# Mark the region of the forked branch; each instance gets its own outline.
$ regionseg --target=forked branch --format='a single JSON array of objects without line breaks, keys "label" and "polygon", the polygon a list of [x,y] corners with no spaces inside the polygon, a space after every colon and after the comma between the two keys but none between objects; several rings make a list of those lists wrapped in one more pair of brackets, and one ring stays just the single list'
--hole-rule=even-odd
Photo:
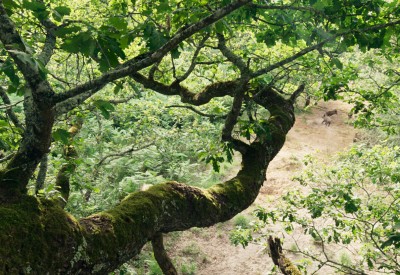
[{"label": "forked branch", "polygon": [[181,29],[169,40],[164,45],[154,52],[138,56],[126,62],[116,69],[106,73],[99,77],[90,81],[80,85],[63,93],[56,94],[53,98],[53,104],[56,104],[86,92],[91,91],[94,93],[98,91],[107,83],[130,75],[159,61],[163,57],[178,46],[183,41],[202,29],[211,25],[232,12],[251,2],[251,0],[237,0],[232,3],[225,6],[217,10],[210,15],[199,21]]}]

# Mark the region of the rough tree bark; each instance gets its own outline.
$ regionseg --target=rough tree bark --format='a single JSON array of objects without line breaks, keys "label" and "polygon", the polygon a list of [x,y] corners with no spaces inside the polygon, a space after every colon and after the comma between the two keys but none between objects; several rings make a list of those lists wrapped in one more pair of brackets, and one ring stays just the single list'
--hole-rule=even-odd
[{"label": "rough tree bark", "polygon": [[282,249],[281,240],[278,238],[274,238],[270,235],[268,239],[268,244],[270,252],[270,255],[275,265],[278,266],[281,271],[284,275],[301,275],[301,273],[297,267],[283,254]]}]

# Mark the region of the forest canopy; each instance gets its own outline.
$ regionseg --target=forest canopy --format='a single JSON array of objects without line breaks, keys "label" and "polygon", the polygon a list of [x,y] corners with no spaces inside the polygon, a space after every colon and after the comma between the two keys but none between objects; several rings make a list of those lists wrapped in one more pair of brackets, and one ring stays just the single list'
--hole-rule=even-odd
[{"label": "forest canopy", "polygon": [[[286,135],[294,124],[296,103],[324,100],[342,100],[352,103],[356,126],[384,130],[388,138],[399,133],[398,105],[400,5],[398,1],[362,0],[337,1],[333,0],[281,0],[277,1],[237,0],[206,1],[200,0],[114,0],[110,1],[0,0],[0,149],[0,273],[109,273],[139,253],[148,240],[156,247],[162,233],[186,230],[192,227],[204,227],[228,220],[252,204],[264,183],[267,166],[284,144]],[[241,157],[241,168],[237,175],[226,181],[217,174],[235,155]],[[387,232],[386,247],[399,245],[399,235],[393,230]],[[398,177],[391,180],[398,185]]]}]

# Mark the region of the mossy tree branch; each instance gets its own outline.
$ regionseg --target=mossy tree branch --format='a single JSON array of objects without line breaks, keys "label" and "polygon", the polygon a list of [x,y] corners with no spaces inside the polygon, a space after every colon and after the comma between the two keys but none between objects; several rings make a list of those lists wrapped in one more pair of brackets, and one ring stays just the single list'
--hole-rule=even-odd
[{"label": "mossy tree branch", "polygon": [[[255,200],[264,181],[267,166],[284,144],[286,134],[294,124],[293,103],[270,91],[264,93],[260,87],[257,102],[271,112],[271,117],[267,124],[271,131],[268,137],[259,137],[250,144],[243,144],[246,148],[242,155],[242,168],[234,178],[207,189],[203,189],[175,182],[156,185],[145,191],[137,192],[130,195],[114,208],[77,221],[62,210],[58,204],[47,201],[39,201],[29,197],[18,203],[3,204],[0,208],[0,213],[4,218],[0,226],[2,232],[13,232],[13,235],[4,234],[0,235],[0,241],[6,249],[0,247],[0,271],[8,273],[23,272],[28,267],[36,272],[73,273],[105,273],[114,269],[139,253],[145,243],[161,233],[187,229],[193,227],[203,227],[227,220],[246,208]],[[27,230],[35,233],[34,244],[27,240]],[[36,254],[42,255],[40,260],[34,258]],[[32,253],[34,245],[36,253]],[[21,228],[20,224],[27,225]]]},{"label": "mossy tree branch", "polygon": [[270,235],[268,239],[268,244],[270,252],[270,255],[275,265],[278,266],[284,275],[301,275],[301,273],[295,265],[283,254],[282,249],[281,240],[278,238],[274,238]]}]

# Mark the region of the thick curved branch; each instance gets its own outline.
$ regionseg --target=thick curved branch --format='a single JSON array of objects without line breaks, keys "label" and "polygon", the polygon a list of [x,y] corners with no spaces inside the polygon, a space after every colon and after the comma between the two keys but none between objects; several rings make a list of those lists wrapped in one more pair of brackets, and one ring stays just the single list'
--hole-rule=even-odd
[{"label": "thick curved branch", "polygon": [[[21,143],[17,152],[9,162],[4,170],[0,171],[0,201],[6,201],[15,199],[26,192],[26,187],[37,166],[44,154],[48,152],[51,139],[51,132],[54,119],[54,113],[49,104],[54,93],[48,81],[41,75],[39,65],[28,48],[25,45],[21,37],[6,11],[2,2],[0,0],[0,40],[22,74],[27,84],[25,88],[24,102],[25,120],[25,129]],[[43,53],[43,61],[46,63],[48,55]]]},{"label": "thick curved branch", "polygon": [[[129,75],[138,82],[142,84],[146,87],[165,95],[180,95],[183,101],[191,104],[198,105],[207,103],[213,97],[217,96],[232,95],[232,92],[227,91],[213,95],[210,93],[201,93],[196,96],[185,88],[178,85],[169,86],[156,81],[151,78],[147,78],[139,73],[137,71],[158,61],[160,59],[154,59],[156,52],[152,54],[140,56],[122,65],[122,69],[118,69],[105,74],[101,77],[88,83],[79,86],[62,94],[57,95],[56,102],[62,101],[71,98],[67,105],[59,104],[63,106],[56,108],[65,110],[56,113],[61,113],[74,108],[79,104],[94,94],[104,86],[109,81],[117,79],[126,76],[126,73],[132,71]],[[289,57],[267,67],[254,72],[249,72],[250,78],[255,78],[287,64],[308,53],[317,49],[334,40],[339,37],[359,32],[366,32],[384,28],[400,24],[400,20],[384,24],[380,24],[357,30],[350,30],[336,34],[312,46],[308,47]],[[245,64],[238,65],[243,69],[247,67]],[[93,87],[91,91],[86,91],[89,87]],[[169,42],[162,47],[169,45]]]},{"label": "thick curved branch", "polygon": [[154,76],[156,71],[159,70],[159,64],[160,64],[162,59],[161,59],[158,61],[150,68],[148,76],[149,79],[154,80]]},{"label": "thick curved branch", "polygon": [[38,56],[38,60],[44,65],[46,65],[50,60],[55,48],[56,42],[55,27],[50,27],[52,28],[48,28],[47,31],[45,40],[44,45],[41,52]]},{"label": "thick curved branch", "polygon": [[305,87],[304,83],[303,85],[302,83],[295,92],[294,91],[290,97],[290,101],[293,103],[291,104],[294,104],[299,95],[304,91]]},{"label": "thick curved branch", "polygon": [[160,48],[154,52],[139,56],[133,59],[128,61],[118,68],[104,74],[100,77],[86,83],[80,85],[70,90],[63,93],[57,94],[53,97],[53,104],[56,104],[86,92],[90,90],[96,92],[102,88],[107,83],[130,75],[153,64],[158,61],[169,52],[178,46],[183,41],[204,28],[211,25],[232,12],[245,5],[251,2],[251,0],[236,0],[236,1],[221,8],[205,18],[199,21],[181,29],[167,42]]},{"label": "thick curved branch", "polygon": [[[46,33],[46,37],[44,43],[44,45],[41,52],[38,56],[38,59],[43,65],[47,65],[51,58],[56,45],[56,37],[55,32],[57,28],[57,25],[52,22],[49,18],[47,18],[39,22],[45,27]],[[45,3],[41,0],[36,0],[39,2],[43,4]]]},{"label": "thick curved branch", "polygon": [[245,92],[247,90],[247,86],[250,79],[250,75],[251,73],[248,66],[240,57],[235,54],[226,46],[226,42],[225,37],[221,34],[217,34],[218,40],[218,47],[222,54],[239,69],[241,73],[241,77],[239,83],[234,92],[234,98],[231,109],[225,121],[224,127],[222,131],[222,140],[225,141],[231,142],[235,149],[239,151],[241,154],[245,154],[248,149],[247,144],[238,140],[236,140],[232,137],[232,133],[233,129],[237,122],[239,116],[243,101]]},{"label": "thick curved branch", "polygon": [[197,93],[191,92],[187,88],[180,85],[166,85],[155,80],[150,79],[146,77],[139,73],[135,73],[131,75],[134,80],[141,84],[145,87],[164,95],[176,95],[180,96],[183,103],[187,103],[198,106],[208,103],[212,99],[216,97],[222,97],[228,95],[233,95],[235,90],[240,82],[236,81],[218,82],[205,87],[201,92]]},{"label": "thick curved branch", "polygon": [[60,103],[56,104],[54,108],[55,110],[55,117],[59,117],[63,114],[65,114],[74,109],[97,92],[97,90],[93,90],[78,95],[74,97],[68,99]]},{"label": "thick curved branch", "polygon": [[235,94],[231,109],[225,121],[224,127],[222,131],[222,140],[225,141],[230,141],[233,139],[232,134],[233,129],[237,122],[238,117],[240,113],[241,108],[244,97],[244,92],[246,91],[246,87],[248,83],[248,79],[243,79],[240,84],[235,90]]},{"label": "thick curved branch", "polygon": [[[257,101],[271,112],[271,117],[266,125],[271,130],[267,138],[259,137],[247,146],[247,150],[242,155],[242,168],[235,177],[223,183],[218,184],[208,189],[204,189],[175,182],[156,185],[147,190],[134,193],[125,198],[121,203],[112,209],[77,221],[63,211],[58,204],[47,201],[38,202],[34,199],[28,197],[21,203],[0,205],[0,211],[6,215],[16,215],[30,211],[28,215],[21,216],[18,224],[14,226],[7,223],[0,223],[0,232],[14,231],[12,235],[0,233],[0,241],[7,249],[7,253],[17,253],[18,257],[4,257],[0,248],[0,257],[6,259],[5,264],[16,268],[15,273],[24,268],[24,264],[19,262],[19,258],[29,263],[32,270],[39,274],[50,266],[54,273],[107,273],[138,254],[145,243],[162,233],[187,229],[191,227],[206,227],[229,219],[249,206],[255,200],[264,181],[267,166],[284,144],[286,134],[294,124],[294,108],[290,101],[270,92],[259,92]],[[18,225],[27,222],[30,231],[38,232],[34,247],[37,253],[33,254],[31,245],[26,244],[26,228]],[[35,254],[41,255],[40,261],[35,260]],[[64,253],[47,253],[56,250]],[[0,261],[0,270],[4,269]]]}]

